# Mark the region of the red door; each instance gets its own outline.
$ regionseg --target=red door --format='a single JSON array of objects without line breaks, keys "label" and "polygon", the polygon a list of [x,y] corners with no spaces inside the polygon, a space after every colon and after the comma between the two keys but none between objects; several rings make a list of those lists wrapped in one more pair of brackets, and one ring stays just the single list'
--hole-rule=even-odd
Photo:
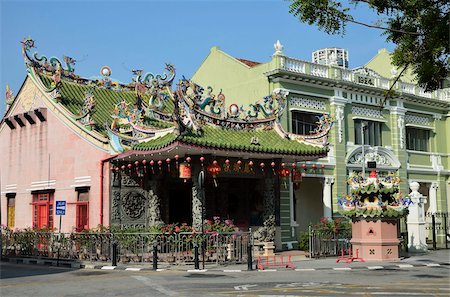
[{"label": "red door", "polygon": [[48,204],[44,204],[42,205],[37,205],[38,209],[38,213],[37,228],[41,229],[42,228],[48,228],[49,226],[49,208]]},{"label": "red door", "polygon": [[88,229],[88,205],[86,204],[81,204],[77,205],[77,231],[79,232],[83,230]]}]

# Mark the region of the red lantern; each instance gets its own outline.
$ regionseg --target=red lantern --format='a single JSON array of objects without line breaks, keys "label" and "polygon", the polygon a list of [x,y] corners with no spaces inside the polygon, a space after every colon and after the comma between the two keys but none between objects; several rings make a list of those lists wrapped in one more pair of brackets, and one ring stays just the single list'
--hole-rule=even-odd
[{"label": "red lantern", "polygon": [[317,169],[317,165],[315,164],[314,165],[313,163],[312,168],[314,171]]},{"label": "red lantern", "polygon": [[191,157],[186,157],[186,160],[189,164],[191,161]]},{"label": "red lantern", "polygon": [[219,186],[218,185],[216,179],[217,175],[219,174],[221,170],[220,166],[219,166],[217,161],[214,161],[211,165],[207,167],[207,171],[212,175],[215,187]]},{"label": "red lantern", "polygon": [[272,168],[273,174],[276,175],[275,169],[276,163],[275,162],[271,162],[271,164],[270,164]]},{"label": "red lantern", "polygon": [[161,174],[162,172],[162,167],[161,167],[163,162],[160,160],[158,161],[159,171]]},{"label": "red lantern", "polygon": [[169,173],[170,171],[170,166],[171,160],[172,159],[168,158],[166,160],[168,171]]},{"label": "red lantern", "polygon": [[126,166],[125,168],[125,165],[122,165],[121,168],[123,170],[125,170]]},{"label": "red lantern", "polygon": [[147,173],[147,166],[146,165],[147,161],[144,159],[142,162],[144,170],[144,173]]},{"label": "red lantern", "polygon": [[291,165],[293,169],[294,168],[295,170],[296,166],[296,163],[294,161]]},{"label": "red lantern", "polygon": [[153,168],[154,164],[154,161],[152,160],[151,159],[150,164],[153,175],[155,173],[154,170],[154,166]]},{"label": "red lantern", "polygon": [[302,167],[305,171],[307,167],[307,166],[304,162],[302,165]]},{"label": "red lantern", "polygon": [[179,177],[184,179],[185,183],[187,179],[190,179],[192,174],[191,167],[188,163],[181,163],[179,169]]},{"label": "red lantern", "polygon": [[242,162],[241,160],[238,160],[236,164],[237,166],[237,170],[235,170],[239,172],[241,168]]},{"label": "red lantern", "polygon": [[321,168],[324,169],[325,168],[325,164],[321,164]]},{"label": "red lantern", "polygon": [[139,167],[139,161],[135,161],[135,163],[134,163],[136,168],[135,168],[137,176],[139,174],[139,170],[138,165]]},{"label": "red lantern", "polygon": [[226,159],[224,163],[224,170],[225,172],[229,172],[230,170],[230,160],[228,159]]},{"label": "red lantern", "polygon": [[175,157],[174,157],[176,161],[176,169],[178,169],[179,165],[178,161],[179,159],[179,155],[177,155],[179,154],[175,155]]},{"label": "red lantern", "polygon": [[265,164],[262,162],[260,163],[261,171],[264,171]]},{"label": "red lantern", "polygon": [[278,173],[280,177],[283,181],[283,183],[286,190],[287,188],[287,181],[288,177],[290,174],[290,170],[286,168],[281,168]]}]

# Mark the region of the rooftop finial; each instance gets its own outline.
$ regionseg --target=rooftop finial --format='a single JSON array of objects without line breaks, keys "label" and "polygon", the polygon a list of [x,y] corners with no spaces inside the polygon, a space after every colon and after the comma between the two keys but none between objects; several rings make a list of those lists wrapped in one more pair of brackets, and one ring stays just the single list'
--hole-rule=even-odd
[{"label": "rooftop finial", "polygon": [[277,41],[274,45],[275,52],[274,55],[281,55],[285,54],[283,52],[283,46],[278,39]]}]

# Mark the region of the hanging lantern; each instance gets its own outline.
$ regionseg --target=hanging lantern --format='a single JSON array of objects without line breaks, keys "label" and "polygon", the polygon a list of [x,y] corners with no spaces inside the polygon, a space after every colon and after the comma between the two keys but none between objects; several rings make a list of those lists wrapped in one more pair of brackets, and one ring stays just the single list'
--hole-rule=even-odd
[{"label": "hanging lantern", "polygon": [[295,163],[297,162],[293,162],[291,165],[293,169],[295,169],[297,164]]},{"label": "hanging lantern", "polygon": [[306,171],[307,170],[307,166],[304,162],[302,165],[302,168]]},{"label": "hanging lantern", "polygon": [[139,175],[139,161],[136,161],[134,162],[136,175]]},{"label": "hanging lantern", "polygon": [[324,169],[325,168],[325,164],[321,164],[321,169]]},{"label": "hanging lantern", "polygon": [[166,160],[168,171],[170,174],[170,166],[171,160],[172,159],[168,158]]},{"label": "hanging lantern", "polygon": [[201,155],[200,159],[202,170],[204,166],[204,162],[205,158],[202,156]]},{"label": "hanging lantern", "polygon": [[124,171],[126,167],[127,166],[123,165],[121,166],[121,170],[123,170]]},{"label": "hanging lantern", "polygon": [[265,165],[262,161],[260,164],[261,171],[264,173],[264,169]]},{"label": "hanging lantern", "polygon": [[298,185],[302,180],[302,172],[300,170],[296,170],[294,169],[292,173],[292,183],[293,181],[294,185]]},{"label": "hanging lantern", "polygon": [[275,162],[271,162],[271,164],[270,164],[272,168],[273,174],[276,175],[275,169],[276,163]]},{"label": "hanging lantern", "polygon": [[186,157],[186,162],[190,163],[191,161],[191,157]]},{"label": "hanging lantern", "polygon": [[290,174],[290,170],[286,168],[285,169],[284,167],[280,169],[278,173],[280,178],[282,179],[285,189],[287,189],[287,181]]},{"label": "hanging lantern", "polygon": [[217,161],[215,159],[212,164],[209,167],[208,165],[207,171],[212,175],[214,184],[216,188],[218,185],[216,179],[217,176],[221,170],[220,166],[219,166]]},{"label": "hanging lantern", "polygon": [[144,173],[147,173],[147,165],[146,167],[147,161],[144,159],[142,162],[144,170]]},{"label": "hanging lantern", "polygon": [[228,159],[226,159],[224,163],[224,170],[225,172],[229,172],[230,170],[230,160]]},{"label": "hanging lantern", "polygon": [[131,175],[131,171],[132,165],[130,162],[127,166],[127,173]]},{"label": "hanging lantern", "polygon": [[180,168],[179,167],[179,161],[178,163],[179,158],[179,155],[178,154],[174,156],[176,157],[174,157],[176,162],[176,169]]},{"label": "hanging lantern", "polygon": [[312,168],[315,172],[317,168],[317,165],[315,164],[314,165],[313,163]]},{"label": "hanging lantern", "polygon": [[179,169],[179,177],[184,179],[184,183],[185,182],[192,177],[192,173],[190,164],[186,162],[184,162],[180,164]]},{"label": "hanging lantern", "polygon": [[237,166],[237,170],[235,170],[239,172],[241,168],[242,162],[241,160],[238,160],[236,164]]},{"label": "hanging lantern", "polygon": [[152,174],[156,173],[154,171],[154,166],[153,168],[154,164],[154,161],[152,160],[151,159],[150,164],[152,172]]},{"label": "hanging lantern", "polygon": [[162,172],[162,163],[163,163],[160,159],[158,162],[159,169],[160,175]]}]

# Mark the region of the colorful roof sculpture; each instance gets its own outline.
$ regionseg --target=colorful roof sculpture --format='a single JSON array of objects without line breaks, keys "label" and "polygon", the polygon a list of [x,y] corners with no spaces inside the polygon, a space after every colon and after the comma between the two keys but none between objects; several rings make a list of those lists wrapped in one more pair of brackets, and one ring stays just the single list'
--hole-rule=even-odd
[{"label": "colorful roof sculpture", "polygon": [[108,66],[102,67],[100,73],[103,77],[96,79],[82,78],[74,73],[75,59],[64,56],[65,67],[59,59],[29,53],[36,43],[29,37],[22,42],[22,49],[29,76],[51,99],[53,103],[62,106],[73,121],[90,133],[99,133],[108,138],[111,151],[117,153],[126,152],[139,154],[176,148],[198,148],[210,150],[236,151],[254,153],[301,156],[305,159],[313,159],[325,156],[328,151],[326,139],[333,122],[326,114],[319,121],[319,126],[313,135],[296,135],[285,132],[279,123],[279,118],[284,113],[287,91],[279,89],[245,108],[234,103],[226,106],[225,95],[220,91],[215,91],[210,87],[204,88],[183,76],[173,87],[176,75],[175,66],[166,63],[166,74],[156,75],[139,70],[132,70],[134,77],[129,84],[118,83],[110,78],[112,71]]}]

